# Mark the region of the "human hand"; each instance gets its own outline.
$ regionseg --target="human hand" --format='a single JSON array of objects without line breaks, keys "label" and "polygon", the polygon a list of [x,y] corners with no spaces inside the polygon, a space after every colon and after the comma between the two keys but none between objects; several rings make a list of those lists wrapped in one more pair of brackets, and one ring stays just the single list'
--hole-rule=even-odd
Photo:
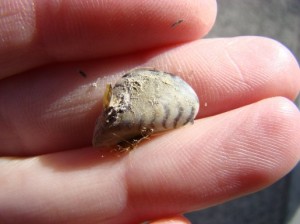
[{"label": "human hand", "polygon": [[[167,217],[193,210],[208,207],[261,189],[275,182],[291,170],[300,159],[300,113],[291,101],[300,90],[299,66],[290,52],[277,42],[261,37],[245,37],[197,40],[210,30],[214,22],[217,7],[214,1],[119,1],[33,1],[1,1],[0,38],[0,140],[1,144],[0,199],[0,223],[135,223]],[[201,107],[194,125],[181,128],[144,142],[131,152],[118,155],[90,147],[96,117],[100,114],[102,94],[107,83],[112,83],[126,71],[136,67],[152,67],[179,75],[193,86],[200,99]],[[88,76],[84,77],[77,72],[82,69]],[[180,18],[185,21],[173,26]]]}]

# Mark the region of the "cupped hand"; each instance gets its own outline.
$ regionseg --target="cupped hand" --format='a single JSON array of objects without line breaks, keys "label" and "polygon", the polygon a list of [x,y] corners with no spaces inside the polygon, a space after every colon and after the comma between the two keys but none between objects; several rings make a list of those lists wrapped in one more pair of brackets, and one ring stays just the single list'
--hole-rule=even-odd
[{"label": "cupped hand", "polygon": [[[213,39],[201,39],[212,27],[216,14],[216,1],[197,0],[127,1],[74,0],[56,1],[11,1],[1,0],[0,37],[0,154],[0,223],[133,223],[170,217],[192,210],[205,208],[264,188],[281,178],[293,168],[300,158],[300,113],[292,101],[300,90],[300,71],[296,60],[286,48],[276,41],[260,37],[244,37]],[[151,67],[176,74],[192,85],[200,99],[200,111],[194,124],[146,140],[133,151],[120,154],[90,147],[96,117],[100,114],[104,89],[107,83],[112,83],[126,71],[136,67]]]}]

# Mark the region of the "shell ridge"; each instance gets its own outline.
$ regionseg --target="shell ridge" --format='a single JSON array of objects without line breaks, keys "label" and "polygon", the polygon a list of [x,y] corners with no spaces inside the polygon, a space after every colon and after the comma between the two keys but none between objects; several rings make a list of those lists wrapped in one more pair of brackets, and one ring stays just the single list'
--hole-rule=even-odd
[{"label": "shell ridge", "polygon": [[167,121],[170,116],[170,107],[169,109],[168,105],[165,105],[164,103],[163,108],[165,112],[162,120],[162,125],[166,130],[167,128]]},{"label": "shell ridge", "polygon": [[178,122],[182,116],[184,111],[184,108],[180,105],[182,104],[178,104],[178,113],[174,120],[173,125],[174,129],[175,127],[176,129]]}]

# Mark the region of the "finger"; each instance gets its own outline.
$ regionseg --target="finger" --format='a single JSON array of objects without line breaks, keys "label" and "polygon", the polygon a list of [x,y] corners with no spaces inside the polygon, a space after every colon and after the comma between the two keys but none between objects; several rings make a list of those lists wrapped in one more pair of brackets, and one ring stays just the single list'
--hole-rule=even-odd
[{"label": "finger", "polygon": [[[137,55],[111,60],[64,64],[42,68],[38,70],[4,80],[0,84],[0,141],[2,145],[0,151],[2,155],[32,155],[87,146],[91,145],[92,133],[96,118],[101,112],[102,98],[106,83],[115,83],[116,79],[126,71],[137,66],[153,67],[179,75],[193,86],[200,99],[200,111],[197,118],[215,115],[271,96],[282,96],[293,99],[300,89],[300,80],[299,67],[294,57],[286,48],[274,41],[262,38],[246,37],[225,39],[202,40],[158,52],[147,56],[147,60],[139,60],[145,56]],[[87,75],[86,79],[78,74],[78,68],[84,69]]]},{"label": "finger", "polygon": [[150,221],[149,224],[191,224],[191,223],[188,219],[181,215],[177,215],[179,216],[175,216],[171,218],[169,218],[161,219],[153,221]]},{"label": "finger", "polygon": [[193,125],[171,132],[145,143],[127,154],[115,155],[111,153],[101,156],[102,152],[91,149],[85,149],[63,152],[25,159],[2,159],[0,175],[0,216],[3,222],[8,221],[15,223],[59,223],[68,220],[69,223],[101,223],[119,223],[121,218],[123,223],[136,223],[146,220],[151,220],[171,216],[195,209],[200,209],[238,197],[256,191],[273,183],[291,170],[300,159],[300,115],[298,110],[289,100],[282,98],[272,98],[216,116],[196,121]]},{"label": "finger", "polygon": [[24,71],[24,70],[55,61],[85,59],[89,57],[104,57],[119,54],[124,54],[165,45],[188,41],[198,38],[206,34],[213,24],[216,14],[216,1],[195,0],[183,1],[176,0],[152,1],[142,1],[126,0],[115,3],[111,1],[90,0],[86,1],[77,0],[57,1],[37,1],[27,0],[23,1],[1,1],[0,24],[1,29],[0,58],[0,78]]}]

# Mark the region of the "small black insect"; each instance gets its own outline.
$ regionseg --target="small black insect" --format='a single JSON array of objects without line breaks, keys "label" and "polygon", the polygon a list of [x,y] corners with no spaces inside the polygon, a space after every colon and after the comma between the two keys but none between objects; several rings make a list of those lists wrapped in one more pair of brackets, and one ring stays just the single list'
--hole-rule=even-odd
[{"label": "small black insect", "polygon": [[182,19],[177,20],[175,23],[174,22],[171,26],[171,28],[174,28],[183,22],[185,21]]},{"label": "small black insect", "polygon": [[84,78],[87,78],[87,74],[83,71],[79,69],[78,71],[80,75]]}]

